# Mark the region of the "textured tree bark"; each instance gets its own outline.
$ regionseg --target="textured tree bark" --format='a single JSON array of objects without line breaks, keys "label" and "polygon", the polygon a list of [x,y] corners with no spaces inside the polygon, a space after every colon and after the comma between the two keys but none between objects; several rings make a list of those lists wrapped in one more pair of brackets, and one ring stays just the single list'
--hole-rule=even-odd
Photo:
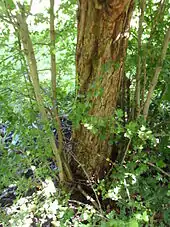
[{"label": "textured tree bark", "polygon": [[[79,90],[79,94],[84,95],[80,102],[85,102],[88,94],[91,92],[91,96],[89,102],[92,104],[88,114],[95,117],[104,118],[112,115],[116,104],[121,82],[122,73],[124,58],[126,52],[130,21],[133,9],[133,0],[108,0],[104,1],[90,0],[79,0],[78,21],[78,30],[76,63],[80,89]],[[101,177],[108,164],[106,159],[111,157],[112,148],[108,143],[110,135],[102,142],[99,137],[93,134],[80,123],[80,128],[74,132],[74,140],[75,156],[80,166],[72,170],[82,177],[85,175],[96,179]],[[101,88],[103,89],[102,95],[97,96],[94,94],[96,90]],[[92,89],[92,83],[96,85]],[[106,71],[102,69],[106,67]]]}]

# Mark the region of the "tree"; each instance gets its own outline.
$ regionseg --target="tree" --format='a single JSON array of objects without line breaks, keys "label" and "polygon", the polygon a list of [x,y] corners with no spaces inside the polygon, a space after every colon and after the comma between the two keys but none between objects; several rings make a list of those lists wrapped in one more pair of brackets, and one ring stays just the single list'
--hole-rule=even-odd
[{"label": "tree", "polygon": [[[116,104],[121,82],[128,37],[130,21],[133,9],[133,1],[127,0],[119,2],[111,1],[100,3],[97,1],[80,1],[78,12],[78,32],[76,60],[78,80],[78,96],[80,96],[80,104],[84,103],[88,106],[86,114],[91,117],[96,118],[101,121],[105,120],[105,124],[111,124],[110,118],[113,114]],[[11,1],[5,1],[4,5],[8,21],[13,25],[20,42],[22,45],[29,70],[29,76],[39,108],[42,117],[42,121],[45,125],[49,125],[46,111],[44,105],[39,81],[37,65],[34,49],[27,23],[27,18],[31,6],[26,7],[18,2],[15,4]],[[80,123],[80,128],[75,130],[74,141],[74,154],[79,163],[83,166],[90,179],[94,174],[96,178],[102,175],[107,163],[106,159],[111,157],[112,147],[108,143],[111,136],[109,132],[104,134],[105,139],[101,140],[98,135],[94,135]],[[72,179],[68,165],[65,163],[62,148],[62,136],[59,119],[56,107],[56,65],[55,54],[52,53],[55,48],[54,11],[53,13],[54,1],[50,0],[50,32],[51,42],[50,46],[51,64],[52,91],[53,119],[57,120],[56,124],[59,137],[59,147],[57,148],[52,134],[49,134],[51,146],[60,170],[60,180],[68,179]],[[13,15],[12,9],[18,9]],[[80,175],[84,175],[84,172],[80,169]],[[77,160],[72,168],[76,168]],[[96,95],[96,90],[100,91]]]},{"label": "tree", "polygon": [[[115,161],[117,154],[117,148],[114,148],[115,126],[116,121],[115,110],[117,106],[121,107],[123,111],[124,127],[129,121],[138,119],[142,114],[146,120],[151,99],[153,95],[153,91],[158,81],[158,77],[162,68],[168,46],[169,32],[166,16],[168,7],[168,3],[164,2],[160,2],[156,11],[153,10],[151,18],[147,10],[152,8],[154,1],[146,4],[145,0],[138,4],[140,16],[137,34],[132,28],[132,36],[128,50],[131,51],[131,42],[135,53],[135,59],[131,59],[131,55],[128,55],[127,61],[125,58],[129,33],[129,26],[134,6],[134,2],[129,0],[119,1],[87,1],[79,1],[77,16],[78,20],[78,30],[76,60],[77,76],[76,83],[76,104],[72,118],[74,127],[73,139],[74,145],[71,166],[72,171],[75,176],[94,178],[96,179],[102,177],[104,172],[108,168],[109,160]],[[30,102],[34,101],[38,107],[45,129],[49,132],[48,137],[58,166],[60,171],[60,181],[72,180],[71,172],[65,158],[63,146],[63,138],[59,116],[60,109],[57,106],[58,95],[56,91],[58,68],[65,68],[65,64],[69,64],[69,60],[56,69],[56,64],[55,49],[57,48],[56,41],[59,37],[60,31],[55,35],[54,21],[55,17],[54,10],[54,1],[50,0],[49,21],[49,29],[45,30],[43,36],[39,38],[36,32],[32,32],[27,21],[30,12],[32,1],[22,4],[18,1],[7,0],[2,3],[1,10],[2,14],[0,17],[3,23],[12,25],[14,29],[13,33],[15,42],[15,46],[19,53],[22,68],[28,73],[25,79],[30,100]],[[40,71],[38,67],[37,54],[47,57],[47,54],[42,53],[38,54],[37,47],[42,45],[47,46],[50,58],[50,69],[46,69],[51,72],[51,94],[47,102],[44,101],[47,96],[43,96],[41,84],[39,80]],[[121,149],[123,160],[132,140],[124,142],[124,136],[117,141],[122,145]],[[158,62],[149,55],[155,48],[151,41],[152,39],[158,47],[156,56],[160,56],[161,60]],[[58,135],[59,145],[60,146],[56,147],[54,135],[50,130],[50,125],[56,126]],[[160,24],[164,20],[164,25],[158,27],[159,34],[162,34],[159,41],[155,35],[156,24]],[[148,41],[143,42],[142,31],[150,35]],[[44,15],[39,15],[34,19],[41,22],[45,20]],[[147,63],[151,61],[157,64],[154,72],[152,64]],[[148,22],[148,26],[145,20],[144,13],[145,9]],[[47,43],[42,43],[42,38],[45,35]],[[151,72],[155,75],[152,82],[150,73]],[[121,106],[117,101],[120,93]],[[154,18],[154,24],[149,24],[152,18]],[[145,32],[143,28],[144,25],[148,27]],[[64,10],[68,9],[68,2]],[[167,30],[166,36],[164,37],[165,30]],[[37,45],[35,41],[40,39]],[[48,104],[52,110],[46,107]],[[118,116],[123,115],[119,111]],[[136,75],[133,78],[134,70]],[[50,33],[50,39],[47,37]],[[126,127],[122,130],[126,131]]]},{"label": "tree", "polygon": [[[96,118],[100,121],[105,120],[105,125],[113,124],[112,118],[116,105],[121,83],[123,71],[128,38],[129,34],[129,26],[132,14],[134,3],[132,0],[116,1],[109,1],[91,1],[87,0],[79,2],[78,17],[78,33],[77,44],[76,63],[79,86],[80,103],[85,103],[88,107],[87,113],[92,120]],[[90,178],[93,177],[97,178],[102,176],[104,171],[108,165],[107,158],[109,159],[112,152],[115,152],[109,142],[111,136],[109,132],[104,134],[104,140],[101,139],[97,133],[93,133],[82,121],[79,128],[75,132],[74,138],[76,159],[81,163],[80,168],[78,171],[81,176],[83,173],[82,166]],[[90,124],[90,120],[86,123]]]},{"label": "tree", "polygon": [[[59,146],[57,147],[55,142],[55,138],[52,131],[50,129],[50,124],[45,106],[41,92],[36,59],[33,45],[29,30],[28,28],[27,19],[31,5],[26,9],[26,5],[22,4],[17,1],[15,5],[13,1],[4,1],[5,13],[8,15],[9,23],[13,25],[15,31],[18,38],[18,43],[20,47],[20,50],[24,52],[24,59],[28,67],[28,73],[29,79],[32,85],[35,96],[36,101],[41,115],[42,122],[44,129],[46,129],[49,134],[48,136],[50,145],[53,152],[54,158],[56,162],[59,169],[59,177],[61,182],[63,182],[67,179],[68,180],[72,180],[72,176],[67,163],[66,163],[62,148],[62,136],[60,122],[58,115],[56,104],[56,64],[55,55],[53,52],[55,48],[55,41],[54,18],[54,0],[50,0],[50,43],[51,51],[50,49],[51,61],[51,76],[52,98],[52,118],[55,122],[55,125],[57,129],[58,134]],[[13,9],[17,9],[15,15],[11,14]]]},{"label": "tree", "polygon": [[[170,4],[168,0],[145,0],[135,1],[135,8],[133,1],[93,0],[80,0],[77,15],[76,14],[77,5],[76,0],[69,1],[63,0],[56,10],[57,1],[51,1],[41,0],[37,13],[37,1],[27,0],[3,0],[0,4],[0,111],[0,203],[2,207],[0,211],[0,225],[24,226],[29,221],[30,225],[47,225],[74,226],[86,224],[90,226],[130,226],[147,225],[156,226],[168,225],[169,208],[168,204],[169,160],[170,126],[169,121],[170,117],[169,106],[170,95],[169,91],[169,69],[170,55],[168,55],[170,33],[168,16]],[[59,186],[59,182],[69,184],[69,194]],[[75,75],[75,52],[76,58],[77,75]],[[76,54],[76,34],[78,30],[77,49]],[[131,28],[129,37],[129,25],[131,16]],[[78,29],[76,28],[76,15],[78,20]],[[57,185],[57,194],[54,185],[54,180]],[[16,195],[16,203],[11,205]],[[24,210],[20,208],[23,200]],[[29,198],[19,199],[29,195]]]}]

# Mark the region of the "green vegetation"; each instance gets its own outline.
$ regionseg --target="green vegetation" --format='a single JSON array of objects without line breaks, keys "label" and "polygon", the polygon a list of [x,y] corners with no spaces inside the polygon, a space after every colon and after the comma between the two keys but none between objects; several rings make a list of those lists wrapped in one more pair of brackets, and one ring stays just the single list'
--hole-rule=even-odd
[{"label": "green vegetation", "polygon": [[[129,18],[128,12],[133,11],[129,38],[128,31],[121,33],[119,29],[116,37],[112,38],[112,44],[116,43],[112,58],[107,59],[107,48],[99,53],[98,46],[101,41],[96,38],[96,34],[90,38],[96,39],[98,44],[94,43],[94,56],[89,56],[89,41],[85,40],[86,36],[93,28],[99,32],[100,26],[92,24],[88,25],[89,30],[84,29],[85,35],[81,45],[87,45],[80,54],[80,37],[84,2],[72,0],[51,1],[27,0],[20,1],[14,0],[1,0],[0,5],[0,155],[0,226],[7,227],[61,226],[88,227],[96,226],[107,227],[169,226],[170,219],[169,202],[170,191],[169,186],[170,170],[168,165],[169,161],[170,139],[170,75],[169,71],[170,59],[170,30],[169,15],[170,1],[144,0],[136,1],[132,8],[133,1],[118,1],[121,7],[114,6],[117,11],[125,8],[120,17],[126,12]],[[107,18],[111,17],[109,11],[113,7],[107,2],[98,4],[100,1],[84,0],[92,8],[88,12],[89,18],[91,13],[106,13]],[[108,75],[108,81],[120,80],[117,87],[112,87],[105,82]],[[80,70],[84,68],[90,76],[82,79]],[[109,94],[113,94],[115,101],[115,105],[110,106],[110,98]],[[128,38],[127,49],[123,40]],[[98,78],[93,74],[100,71]],[[98,160],[94,155],[97,150]],[[125,57],[118,52],[126,53]],[[91,152],[87,155],[89,146]],[[125,7],[122,2],[127,2]]]}]

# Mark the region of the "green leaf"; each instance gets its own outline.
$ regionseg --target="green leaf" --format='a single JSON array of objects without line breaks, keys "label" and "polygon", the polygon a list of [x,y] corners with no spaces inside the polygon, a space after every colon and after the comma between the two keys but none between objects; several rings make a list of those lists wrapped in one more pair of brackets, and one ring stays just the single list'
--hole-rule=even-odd
[{"label": "green leaf", "polygon": [[142,216],[142,219],[146,222],[150,221],[149,220],[149,218],[146,211],[145,210]]},{"label": "green leaf", "polygon": [[156,165],[161,168],[167,167],[166,166],[166,164],[162,161],[164,160],[158,160],[160,161],[156,162]]},{"label": "green leaf", "polygon": [[123,111],[120,109],[119,108],[116,112],[116,113],[118,117],[118,118],[122,118],[123,116]]},{"label": "green leaf", "polygon": [[8,0],[6,1],[7,3],[7,8],[11,10],[15,9],[16,8],[13,0]]},{"label": "green leaf", "polygon": [[129,221],[128,226],[131,227],[138,227],[139,226],[137,220],[133,219]]}]

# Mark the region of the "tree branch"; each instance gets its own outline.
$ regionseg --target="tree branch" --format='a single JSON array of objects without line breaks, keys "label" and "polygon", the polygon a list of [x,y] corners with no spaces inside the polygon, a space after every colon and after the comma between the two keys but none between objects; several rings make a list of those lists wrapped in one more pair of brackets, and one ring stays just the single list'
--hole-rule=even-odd
[{"label": "tree branch", "polygon": [[[30,36],[28,26],[26,22],[25,12],[23,12],[24,8],[19,6],[21,5],[19,3],[18,5],[21,11],[21,14],[17,14],[16,16],[18,24],[18,28],[19,30],[22,43],[29,68],[31,80],[34,88],[36,98],[42,118],[43,123],[49,128],[48,119],[44,105],[40,87],[36,61],[32,42]],[[65,178],[65,174],[64,174],[62,161],[60,152],[59,151],[56,146],[54,136],[52,132],[50,132],[49,139],[51,147],[57,163],[59,169],[59,173],[60,183],[64,182]]]},{"label": "tree branch", "polygon": [[163,62],[165,58],[168,47],[170,36],[170,27],[169,27],[166,32],[165,37],[163,42],[161,55],[157,63],[154,75],[151,82],[150,86],[145,103],[144,102],[143,114],[145,121],[147,118],[150,104],[153,94],[154,90],[157,84],[160,73],[162,69]]},{"label": "tree branch", "polygon": [[58,113],[57,109],[57,105],[56,101],[57,99],[56,86],[56,65],[55,46],[55,37],[56,39],[54,24],[55,19],[54,12],[54,0],[50,0],[50,34],[51,46],[50,50],[51,56],[51,77],[52,95],[53,113],[53,117],[56,122],[56,126],[58,135],[58,145],[59,143],[58,150],[59,152],[62,156],[62,160],[65,172],[69,181],[72,181],[72,176],[71,171],[67,163],[64,155],[63,146],[63,137],[60,119]]},{"label": "tree branch", "polygon": [[140,96],[141,90],[140,86],[141,78],[141,57],[142,41],[143,24],[144,20],[144,14],[146,2],[145,0],[142,0],[140,4],[140,9],[141,13],[139,19],[138,37],[138,54],[137,61],[136,78],[136,98],[135,96],[136,100],[136,117],[138,118],[140,114]]},{"label": "tree branch", "polygon": [[170,174],[166,172],[157,166],[152,163],[148,162],[147,164],[150,166],[154,167],[155,168],[160,172],[168,177],[170,177]]}]

